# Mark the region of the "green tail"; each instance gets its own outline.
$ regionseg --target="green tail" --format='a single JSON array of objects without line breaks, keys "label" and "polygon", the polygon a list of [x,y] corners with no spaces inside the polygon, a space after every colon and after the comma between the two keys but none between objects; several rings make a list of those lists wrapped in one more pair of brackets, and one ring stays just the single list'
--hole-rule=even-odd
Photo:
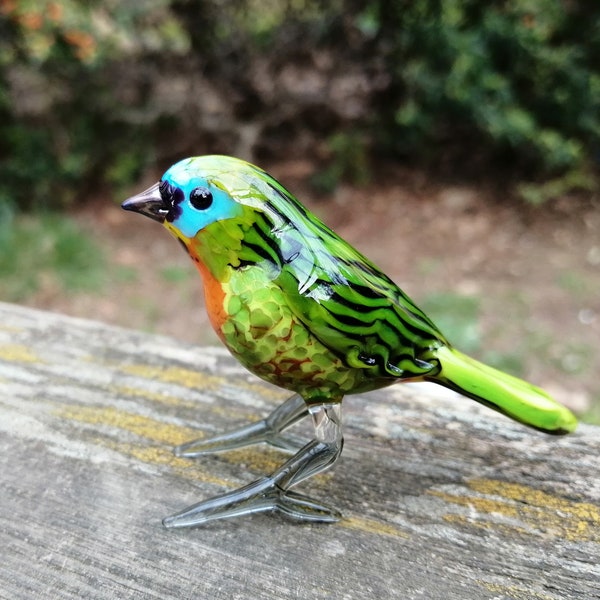
[{"label": "green tail", "polygon": [[565,434],[571,432],[576,428],[577,422],[573,414],[553,399],[543,390],[524,381],[485,365],[449,347],[441,347],[434,352],[442,367],[439,374],[430,380],[456,391],[504,414],[519,422],[550,434]]}]

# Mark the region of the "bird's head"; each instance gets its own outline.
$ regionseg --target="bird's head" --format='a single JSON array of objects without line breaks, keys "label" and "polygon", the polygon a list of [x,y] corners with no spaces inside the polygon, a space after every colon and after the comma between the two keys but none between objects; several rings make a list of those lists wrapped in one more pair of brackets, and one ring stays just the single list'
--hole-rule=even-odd
[{"label": "bird's head", "polygon": [[334,238],[332,234],[293,197],[282,185],[260,168],[234,157],[209,155],[185,159],[169,168],[158,183],[141,193],[126,200],[122,205],[123,209],[137,212],[163,224],[185,247],[200,269],[204,266],[219,276],[226,266],[252,262],[261,262],[272,253],[273,247],[277,246],[276,254],[280,254],[285,259],[300,256],[299,246],[314,249],[324,244],[323,237]]},{"label": "bird's head", "polygon": [[263,171],[241,160],[223,156],[201,156],[182,160],[171,167],[165,172],[161,180],[143,192],[128,199],[122,204],[122,208],[142,214],[165,225],[170,232],[186,244],[205,228],[213,223],[243,216],[245,206],[252,210],[252,204],[257,204],[248,199],[248,191],[252,186],[252,179],[259,180]]}]

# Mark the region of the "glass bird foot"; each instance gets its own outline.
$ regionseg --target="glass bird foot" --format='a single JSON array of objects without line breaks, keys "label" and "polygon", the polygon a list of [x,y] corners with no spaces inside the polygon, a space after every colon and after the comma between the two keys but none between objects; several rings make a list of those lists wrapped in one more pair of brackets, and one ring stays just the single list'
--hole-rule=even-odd
[{"label": "glass bird foot", "polygon": [[305,522],[322,522],[326,523],[338,521],[342,515],[335,509],[289,489],[306,479],[331,467],[338,458],[342,450],[343,440],[341,425],[341,405],[337,403],[311,406],[309,410],[312,416],[315,429],[315,439],[307,444],[272,474],[233,491],[195,504],[180,512],[163,520],[163,525],[168,528],[195,527],[211,521],[267,511],[276,512],[296,521]]},{"label": "glass bird foot", "polygon": [[291,451],[296,451],[304,444],[301,440],[288,436],[280,435],[283,431],[308,414],[308,408],[302,397],[295,394],[278,407],[266,418],[254,423],[249,424],[237,430],[207,439],[199,439],[177,446],[174,450],[175,455],[181,457],[195,457],[216,452],[230,450],[264,442],[281,449]]}]

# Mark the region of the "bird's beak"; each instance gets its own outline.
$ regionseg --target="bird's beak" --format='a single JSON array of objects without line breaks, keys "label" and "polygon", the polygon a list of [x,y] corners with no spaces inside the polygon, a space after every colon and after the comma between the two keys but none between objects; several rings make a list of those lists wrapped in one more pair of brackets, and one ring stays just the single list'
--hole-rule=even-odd
[{"label": "bird's beak", "polygon": [[159,182],[144,191],[126,200],[121,205],[123,209],[130,211],[137,212],[161,223],[163,223],[171,207],[162,199],[159,188]]}]

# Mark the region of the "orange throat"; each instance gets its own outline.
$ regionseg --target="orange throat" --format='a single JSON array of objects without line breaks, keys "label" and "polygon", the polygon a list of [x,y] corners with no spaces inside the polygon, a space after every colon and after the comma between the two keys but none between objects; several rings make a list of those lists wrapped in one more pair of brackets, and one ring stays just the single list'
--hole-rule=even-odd
[{"label": "orange throat", "polygon": [[224,306],[225,292],[220,281],[218,281],[206,266],[200,261],[194,261],[194,262],[200,273],[203,281],[206,309],[212,326],[219,337],[223,340],[222,327],[227,320],[228,316]]}]

